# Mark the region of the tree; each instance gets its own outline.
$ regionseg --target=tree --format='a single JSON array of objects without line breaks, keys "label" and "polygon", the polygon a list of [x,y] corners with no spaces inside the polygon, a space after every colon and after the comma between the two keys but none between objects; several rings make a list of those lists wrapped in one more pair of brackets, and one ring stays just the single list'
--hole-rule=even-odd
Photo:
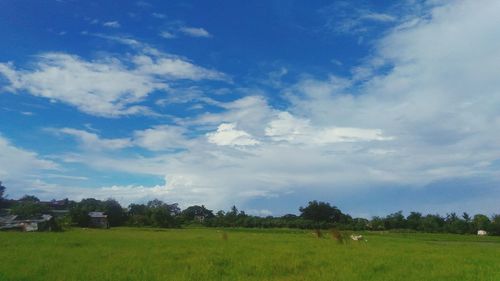
[{"label": "tree", "polygon": [[441,216],[429,214],[422,218],[421,223],[421,230],[422,230],[426,232],[439,232],[443,230],[444,220]]},{"label": "tree", "polygon": [[140,226],[151,225],[151,223],[147,215],[147,211],[148,209],[146,205],[142,204],[130,204],[128,208],[128,223],[133,226]]},{"label": "tree", "polygon": [[354,223],[354,221],[352,217],[350,215],[341,213],[339,219],[338,223],[345,225],[350,225]]},{"label": "tree", "polygon": [[147,215],[151,222],[153,226],[160,227],[175,227],[179,226],[179,223],[174,216],[178,215],[181,212],[177,204],[173,204],[169,205],[158,199],[151,200],[147,204]]},{"label": "tree", "polygon": [[399,211],[391,214],[387,216],[386,217],[384,221],[385,227],[387,229],[402,229],[406,227],[406,222],[405,218],[402,213],[402,211]]},{"label": "tree", "polygon": [[380,218],[382,217],[375,216],[371,218],[370,227],[373,230],[384,230],[385,228],[384,219]]},{"label": "tree", "polygon": [[90,222],[90,218],[88,215],[89,212],[99,211],[103,212],[104,210],[103,202],[99,200],[92,198],[82,199],[79,203],[74,204],[70,209],[70,213],[71,221],[82,227],[87,227]]},{"label": "tree", "polygon": [[469,223],[471,222],[471,218],[469,214],[467,212],[463,212],[462,218],[466,221],[465,222]]},{"label": "tree", "polygon": [[226,216],[237,216],[238,214],[238,210],[236,206],[234,205],[232,206],[230,211],[226,213]]},{"label": "tree", "polygon": [[3,201],[7,201],[5,200],[4,199],[4,194],[6,189],[5,185],[4,187],[1,181],[0,182],[0,209],[6,207],[5,205],[8,205]]},{"label": "tree", "polygon": [[464,234],[469,232],[469,226],[467,222],[463,219],[459,218],[454,212],[446,215],[445,223],[446,231],[451,233]]},{"label": "tree", "polygon": [[482,230],[486,230],[490,228],[491,221],[490,220],[486,215],[481,214],[477,214],[473,217],[472,222],[473,226],[475,231]]},{"label": "tree", "polygon": [[214,217],[213,211],[206,209],[204,205],[198,206],[199,205],[195,205],[189,207],[182,211],[182,215],[186,220],[191,221],[195,219],[195,217],[211,218]]},{"label": "tree", "polygon": [[299,210],[301,213],[301,217],[305,219],[311,220],[317,223],[323,222],[328,223],[334,223],[339,221],[342,214],[340,210],[336,207],[324,202],[319,202],[315,200],[309,202],[307,207],[300,207]]},{"label": "tree", "polygon": [[367,219],[363,218],[354,218],[351,223],[353,231],[354,230],[360,231],[362,230],[366,230],[369,224],[369,222]]},{"label": "tree", "polygon": [[2,201],[4,193],[6,189],[5,185],[4,187],[1,181],[0,182],[0,201]]},{"label": "tree", "polygon": [[40,215],[49,211],[49,207],[45,204],[41,204],[39,199],[32,195],[25,195],[17,201],[12,208],[12,213],[19,216],[19,218],[23,219],[27,219],[35,217]]},{"label": "tree", "polygon": [[422,229],[421,224],[422,218],[422,214],[418,212],[411,212],[410,215],[408,215],[406,219],[407,223],[407,227],[414,230],[420,230]]},{"label": "tree", "polygon": [[149,201],[147,204],[147,208],[150,209],[160,208],[164,206],[165,204],[164,202],[158,199],[156,199]]},{"label": "tree", "polygon": [[49,209],[47,205],[41,204],[38,202],[27,200],[29,201],[19,201],[12,209],[12,213],[19,216],[19,218],[24,219],[29,219],[40,215],[45,213],[49,211]]},{"label": "tree", "polygon": [[177,203],[172,203],[174,204],[167,204],[167,206],[169,210],[171,215],[174,216],[179,216],[181,214],[181,210]]},{"label": "tree", "polygon": [[226,212],[225,217],[226,222],[230,223],[233,226],[235,226],[236,218],[237,220],[238,212],[239,212],[236,206],[234,204],[228,212]]},{"label": "tree", "polygon": [[297,215],[293,214],[286,214],[282,216],[282,219],[287,220],[295,220],[299,217]]},{"label": "tree", "polygon": [[128,213],[133,216],[136,215],[146,215],[147,211],[147,206],[143,204],[130,204],[128,208]]},{"label": "tree", "polygon": [[24,195],[23,197],[19,199],[19,201],[24,202],[40,202],[40,201],[36,196],[30,195]]},{"label": "tree", "polygon": [[108,219],[110,226],[119,226],[123,225],[126,219],[126,215],[121,205],[115,200],[110,198],[103,202],[103,209],[106,214],[108,217]]},{"label": "tree", "polygon": [[489,232],[494,235],[500,235],[500,214],[495,214],[497,215],[493,215],[491,219],[491,223],[489,228]]}]

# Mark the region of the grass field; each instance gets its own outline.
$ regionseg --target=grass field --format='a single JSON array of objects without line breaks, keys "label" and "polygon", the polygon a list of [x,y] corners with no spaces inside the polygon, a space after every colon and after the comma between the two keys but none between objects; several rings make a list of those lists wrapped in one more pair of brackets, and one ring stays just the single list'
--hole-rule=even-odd
[{"label": "grass field", "polygon": [[399,280],[485,280],[500,281],[500,237],[483,237],[437,234],[410,234],[364,233],[368,242],[339,244],[327,234],[322,238],[315,238],[311,231],[287,230],[226,230],[227,240],[222,239],[222,231],[215,229],[178,229],[170,230],[117,228],[109,230],[75,229],[60,233],[0,233],[0,280],[242,280]]}]

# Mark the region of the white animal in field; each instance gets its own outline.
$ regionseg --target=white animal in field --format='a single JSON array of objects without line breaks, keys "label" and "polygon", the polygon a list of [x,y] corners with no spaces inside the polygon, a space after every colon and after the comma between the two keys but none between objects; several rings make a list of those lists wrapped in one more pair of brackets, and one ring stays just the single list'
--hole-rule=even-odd
[{"label": "white animal in field", "polygon": [[357,241],[364,241],[364,239],[362,235],[357,235],[353,234],[350,236],[352,240]]},{"label": "white animal in field", "polygon": [[483,230],[478,230],[477,233],[478,236],[486,236],[488,234],[487,231]]}]

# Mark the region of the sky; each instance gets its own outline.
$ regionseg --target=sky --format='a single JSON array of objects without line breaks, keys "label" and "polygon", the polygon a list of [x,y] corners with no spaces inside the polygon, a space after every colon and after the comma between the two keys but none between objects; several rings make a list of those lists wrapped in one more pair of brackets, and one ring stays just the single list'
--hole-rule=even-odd
[{"label": "sky", "polygon": [[200,203],[213,210],[228,209],[234,204],[249,213],[262,216],[295,213],[310,200],[326,201],[355,216],[384,215],[401,210],[444,214],[450,211],[491,214],[500,212],[500,15],[500,0],[313,1],[148,1],[4,0],[0,4],[0,178],[10,199],[31,193],[46,201],[55,198],[114,198],[126,206],[132,202],[141,203],[156,198],[185,207]]}]

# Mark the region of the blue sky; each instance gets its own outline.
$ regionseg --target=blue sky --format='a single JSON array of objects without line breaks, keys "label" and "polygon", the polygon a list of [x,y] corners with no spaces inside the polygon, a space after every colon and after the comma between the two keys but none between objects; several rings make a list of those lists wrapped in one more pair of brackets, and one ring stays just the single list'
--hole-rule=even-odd
[{"label": "blue sky", "polygon": [[498,67],[500,60],[500,4],[493,0],[477,5],[472,0],[442,1],[225,1],[26,1],[17,0],[0,2],[0,178],[8,188],[9,198],[32,193],[44,199],[60,198],[113,197],[125,204],[158,198],[183,205],[204,204],[213,209],[227,209],[233,204],[258,215],[292,213],[312,199],[328,201],[357,216],[382,215],[400,210],[430,213],[456,211],[491,213],[500,212],[500,109],[500,83]]}]

